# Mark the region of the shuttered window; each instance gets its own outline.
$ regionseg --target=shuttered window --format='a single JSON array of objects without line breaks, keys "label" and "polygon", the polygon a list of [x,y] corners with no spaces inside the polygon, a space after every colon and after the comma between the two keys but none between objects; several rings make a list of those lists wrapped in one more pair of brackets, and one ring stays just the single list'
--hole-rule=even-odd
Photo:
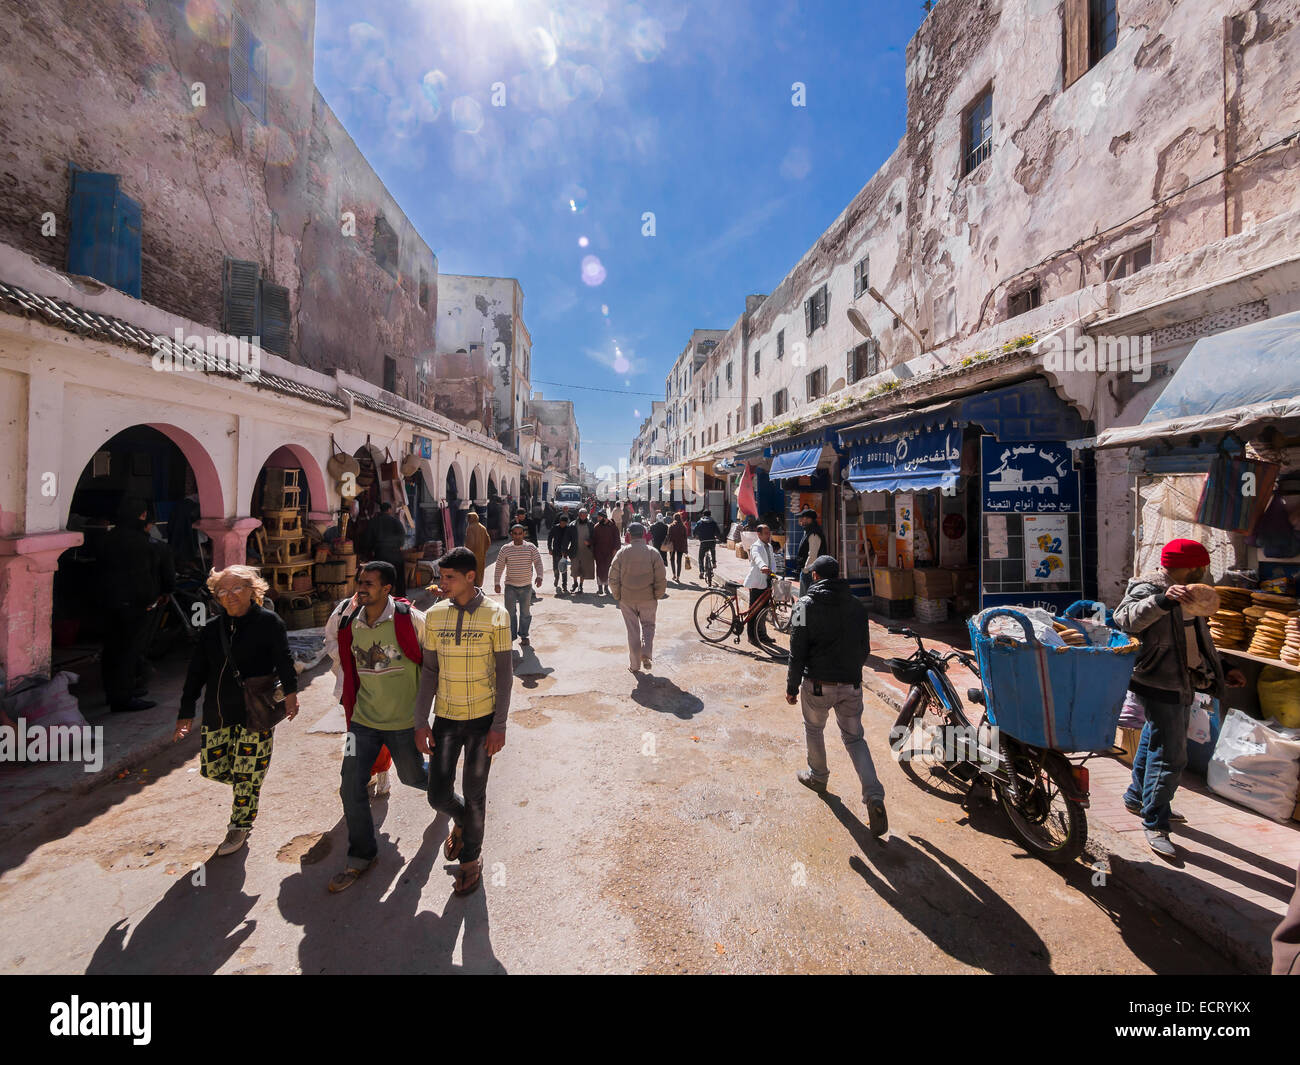
[{"label": "shuttered window", "polygon": [[261,346],[266,350],[285,357],[289,356],[290,324],[289,292],[287,288],[264,280],[261,283],[261,324],[259,332],[261,339]]},{"label": "shuttered window", "polygon": [[855,298],[866,292],[869,286],[869,257],[864,257],[854,266],[854,296]]},{"label": "shuttered window", "polygon": [[776,354],[777,361],[781,361],[783,359],[785,347],[784,342],[784,330],[782,329],[777,333]]},{"label": "shuttered window", "polygon": [[232,18],[230,50],[229,54],[232,90],[235,97],[245,104],[260,122],[266,123],[266,49],[236,12]]},{"label": "shuttered window", "polygon": [[873,376],[880,371],[879,345],[875,338],[869,338],[854,348],[848,353],[846,380],[848,384]]},{"label": "shuttered window", "polygon": [[70,163],[68,272],[94,278],[137,299],[141,297],[141,209],[139,203],[121,193],[119,175],[82,170]]},{"label": "shuttered window", "polygon": [[1117,39],[1118,21],[1117,0],[1065,0],[1063,15],[1064,53],[1064,86],[1068,88],[1115,48]]},{"label": "shuttered window", "polygon": [[806,335],[810,337],[815,330],[826,325],[828,321],[828,287],[824,285],[804,301]]},{"label": "shuttered window", "polygon": [[261,298],[260,267],[258,263],[227,258],[224,263],[223,274],[223,307],[222,330],[229,335],[239,337],[251,337],[260,335],[261,315]]},{"label": "shuttered window", "polygon": [[772,417],[779,417],[787,411],[788,407],[788,393],[786,389],[782,389],[773,394],[772,407]]},{"label": "shuttered window", "polygon": [[393,278],[397,278],[399,261],[399,242],[397,233],[381,214],[376,216],[373,241],[373,252],[376,262]]}]

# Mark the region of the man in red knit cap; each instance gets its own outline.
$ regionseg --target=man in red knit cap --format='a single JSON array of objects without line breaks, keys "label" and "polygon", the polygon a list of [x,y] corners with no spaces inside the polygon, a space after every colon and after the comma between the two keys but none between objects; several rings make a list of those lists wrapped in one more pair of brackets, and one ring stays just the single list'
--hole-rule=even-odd
[{"label": "man in red knit cap", "polygon": [[1131,579],[1113,618],[1118,628],[1139,638],[1141,646],[1129,687],[1131,696],[1142,708],[1147,719],[1133,764],[1132,780],[1123,800],[1129,812],[1142,816],[1147,844],[1160,856],[1172,859],[1177,853],[1169,837],[1171,821],[1187,820],[1172,810],[1171,803],[1187,761],[1187,735],[1195,693],[1203,691],[1220,698],[1224,688],[1244,686],[1245,678],[1237,668],[1225,672],[1203,617],[1186,615],[1181,605],[1191,598],[1191,586],[1205,581],[1210,560],[1206,547],[1191,539],[1174,539],[1161,550],[1161,571]]}]

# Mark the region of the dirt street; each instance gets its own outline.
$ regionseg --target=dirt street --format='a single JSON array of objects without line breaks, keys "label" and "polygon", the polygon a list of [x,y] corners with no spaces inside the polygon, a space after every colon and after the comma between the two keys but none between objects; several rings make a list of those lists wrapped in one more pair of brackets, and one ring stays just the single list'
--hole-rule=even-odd
[{"label": "dirt street", "polygon": [[[373,803],[382,847],[377,865],[346,894],[331,897],[325,884],[342,866],[347,844],[338,792],[342,735],[307,731],[334,711],[333,677],[326,664],[308,674],[299,718],[277,729],[274,756],[249,847],[231,858],[212,856],[227,824],[230,792],[200,777],[194,738],[64,806],[57,815],[0,844],[0,971],[12,973],[581,972],[1139,973],[1232,971],[1209,947],[1082,863],[1060,870],[1031,859],[1015,845],[1000,810],[991,806],[968,816],[952,797],[919,788],[892,759],[886,738],[893,713],[868,694],[866,718],[870,748],[886,787],[891,833],[883,842],[870,837],[857,783],[833,723],[827,737],[832,793],[822,800],[794,780],[804,762],[802,717],[784,702],[784,667],[742,645],[702,643],[691,622],[699,584],[674,585],[660,606],[653,672],[635,678],[628,672],[622,616],[607,597],[554,598],[549,578],[534,612],[533,645],[519,660],[507,744],[491,770],[483,892],[457,900],[439,847],[448,829],[420,793],[394,782],[392,796]],[[155,709],[158,730],[171,730],[175,706]],[[737,577],[747,565],[723,554],[722,572]]]}]

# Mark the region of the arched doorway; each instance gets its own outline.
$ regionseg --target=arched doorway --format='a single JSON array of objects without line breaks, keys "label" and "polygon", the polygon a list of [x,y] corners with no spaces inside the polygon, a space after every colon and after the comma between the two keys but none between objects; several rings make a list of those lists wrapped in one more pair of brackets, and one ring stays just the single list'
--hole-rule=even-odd
[{"label": "arched doorway", "polygon": [[[126,600],[143,597],[151,603],[167,581],[189,590],[202,582],[212,561],[211,542],[195,526],[201,517],[222,514],[221,487],[211,458],[194,437],[172,426],[137,424],[115,433],[90,455],[67,502],[66,529],[82,533],[84,543],[61,554],[53,577],[51,623],[51,670],[71,668],[83,677],[79,698],[84,708],[97,706],[98,697],[89,693],[101,685],[98,669],[89,665],[104,644],[100,662],[139,662],[127,679],[131,689],[145,686],[152,668],[143,653],[154,649],[156,631],[166,612],[169,625],[182,637],[185,629],[176,617],[162,609],[145,611],[146,602],[133,603],[131,614],[118,607]],[[135,571],[124,570],[118,553],[114,563],[107,561],[116,540],[111,531],[124,520],[136,520],[142,511],[150,527],[151,560],[134,557]]]},{"label": "arched doorway", "polygon": [[464,540],[464,528],[466,521],[465,511],[461,509],[456,468],[453,464],[448,467],[445,486],[446,492],[446,498],[451,527],[451,542],[446,545],[446,549],[456,546],[463,546]]}]

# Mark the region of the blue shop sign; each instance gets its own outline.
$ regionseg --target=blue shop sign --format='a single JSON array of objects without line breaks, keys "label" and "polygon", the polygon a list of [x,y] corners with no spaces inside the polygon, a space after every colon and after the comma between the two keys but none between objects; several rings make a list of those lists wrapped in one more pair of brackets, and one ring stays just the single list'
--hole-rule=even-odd
[{"label": "blue shop sign", "polygon": [[857,492],[918,490],[955,487],[960,475],[962,440],[962,428],[951,425],[945,428],[928,428],[917,432],[901,434],[894,439],[857,444],[851,448],[845,478]]},{"label": "blue shop sign", "polygon": [[1072,450],[1062,441],[1001,443],[991,435],[981,438],[981,476],[982,510],[987,513],[1072,513],[1080,510],[1080,477],[1074,468]]}]

